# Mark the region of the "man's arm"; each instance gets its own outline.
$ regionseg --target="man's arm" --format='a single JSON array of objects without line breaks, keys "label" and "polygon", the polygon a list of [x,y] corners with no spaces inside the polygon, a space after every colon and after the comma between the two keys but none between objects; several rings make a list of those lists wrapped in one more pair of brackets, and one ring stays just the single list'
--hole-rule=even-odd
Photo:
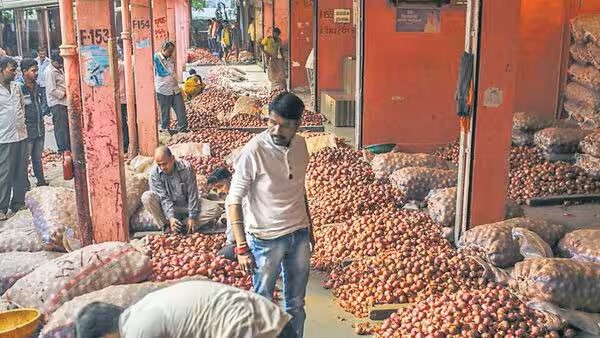
[{"label": "man's arm", "polygon": [[[247,195],[250,187],[256,175],[256,168],[248,150],[244,149],[237,159],[235,166],[235,172],[232,178],[229,192],[226,199],[226,203],[229,215],[231,228],[234,235],[237,247],[240,248],[247,246],[247,242],[244,229],[244,225],[242,205],[242,201]],[[238,262],[241,268],[248,273],[252,273],[254,268],[254,261],[251,253],[238,256]]]},{"label": "man's arm", "polygon": [[150,190],[158,194],[160,197],[161,206],[167,220],[169,220],[175,217],[174,207],[174,203],[168,195],[166,188],[157,176],[159,175],[154,173],[150,176],[150,180],[149,184]]},{"label": "man's arm", "polygon": [[55,72],[51,70],[47,70],[46,73],[46,88],[47,92],[55,98],[60,100],[64,98],[66,94],[65,90],[62,90],[64,89],[58,87],[56,83]]},{"label": "man's arm", "polygon": [[311,215],[307,196],[305,191],[304,197],[306,212],[308,218],[309,224],[309,239],[310,237],[311,250],[315,250],[314,249],[316,243],[316,240],[314,234],[314,229]]}]

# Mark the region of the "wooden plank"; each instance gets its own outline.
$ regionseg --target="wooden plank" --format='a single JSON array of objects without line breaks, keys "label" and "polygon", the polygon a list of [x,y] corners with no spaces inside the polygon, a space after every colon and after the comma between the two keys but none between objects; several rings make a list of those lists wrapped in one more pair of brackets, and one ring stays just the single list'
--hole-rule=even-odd
[{"label": "wooden plank", "polygon": [[372,306],[369,311],[369,319],[377,321],[382,321],[388,319],[392,314],[396,313],[398,309],[409,307],[413,304],[405,303],[401,304],[380,304]]},{"label": "wooden plank", "polygon": [[[259,133],[267,129],[267,127],[223,127],[217,129],[222,130],[234,130],[243,131],[251,133]],[[298,132],[306,131],[313,132],[324,132],[325,130],[324,126],[320,125],[322,126],[301,126]],[[191,129],[194,130],[196,129]]]},{"label": "wooden plank", "polygon": [[600,194],[587,194],[585,195],[581,194],[579,195],[560,195],[543,197],[528,199],[526,204],[533,207],[542,206],[561,205],[566,202],[577,203],[589,203],[600,202]]}]

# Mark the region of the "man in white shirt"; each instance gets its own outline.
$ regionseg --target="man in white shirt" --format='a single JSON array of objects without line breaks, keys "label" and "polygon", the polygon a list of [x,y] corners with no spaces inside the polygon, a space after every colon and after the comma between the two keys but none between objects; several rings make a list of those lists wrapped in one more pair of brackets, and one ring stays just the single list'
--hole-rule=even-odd
[{"label": "man in white shirt", "polygon": [[208,281],[189,281],[178,283],[172,286],[152,292],[126,310],[110,304],[95,302],[84,307],[77,316],[75,324],[75,338],[81,338],[250,338],[295,338],[287,324],[290,317],[274,303],[259,295],[227,285]]},{"label": "man in white shirt", "polygon": [[67,100],[65,76],[63,70],[64,62],[62,57],[55,53],[51,58],[51,63],[47,68],[44,75],[45,79],[47,103],[49,107],[54,127],[54,132],[59,154],[70,149],[70,140],[68,119]]},{"label": "man in white shirt", "polygon": [[286,311],[293,316],[291,325],[298,338],[302,337],[306,315],[304,307],[307,281],[308,281],[311,245],[314,241],[305,192],[305,175],[309,158],[306,141],[297,134],[305,104],[296,95],[289,93],[281,93],[269,106],[268,130],[255,136],[242,150],[234,165],[235,170],[226,202],[232,228],[236,241],[235,252],[241,267],[253,275],[254,291],[271,300],[279,274],[283,275],[284,298]]},{"label": "man in white shirt", "polygon": [[45,91],[45,70],[47,69],[51,62],[46,53],[46,48],[43,46],[39,46],[37,51],[38,57],[34,59],[38,62],[38,81],[37,79],[38,88],[42,95],[43,101],[43,105],[41,108],[44,114],[48,113],[49,109],[47,105],[47,101]]},{"label": "man in white shirt", "polygon": [[24,98],[19,84],[14,81],[16,74],[17,62],[8,57],[0,57],[0,221],[6,220],[9,206],[14,213],[24,208],[24,200],[27,176],[26,167],[26,146],[27,132],[25,118]]},{"label": "man in white shirt", "polygon": [[164,43],[161,50],[154,55],[155,81],[156,92],[161,114],[161,130],[168,130],[170,123],[170,113],[171,107],[175,111],[177,122],[177,128],[179,132],[185,132],[188,126],[183,97],[178,82],[175,69],[175,63],[172,59],[175,49],[175,44],[169,41]]}]

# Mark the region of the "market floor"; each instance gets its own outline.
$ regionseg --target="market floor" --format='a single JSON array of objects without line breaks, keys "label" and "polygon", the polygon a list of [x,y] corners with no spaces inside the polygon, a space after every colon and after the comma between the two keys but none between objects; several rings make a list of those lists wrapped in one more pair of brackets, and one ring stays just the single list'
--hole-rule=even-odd
[{"label": "market floor", "polygon": [[335,304],[330,290],[325,289],[320,285],[324,277],[323,273],[312,270],[307,288],[306,305],[307,317],[305,325],[305,338],[318,338],[329,337],[334,338],[357,337],[352,327],[353,323],[362,322],[352,315],[344,311]]}]

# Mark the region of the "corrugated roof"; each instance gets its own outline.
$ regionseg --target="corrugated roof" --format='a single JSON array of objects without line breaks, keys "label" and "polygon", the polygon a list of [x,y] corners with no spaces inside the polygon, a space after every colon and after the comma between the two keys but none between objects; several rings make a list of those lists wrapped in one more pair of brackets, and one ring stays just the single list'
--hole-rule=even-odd
[{"label": "corrugated roof", "polygon": [[0,0],[0,10],[6,10],[22,8],[35,7],[43,6],[58,5],[58,0]]}]

